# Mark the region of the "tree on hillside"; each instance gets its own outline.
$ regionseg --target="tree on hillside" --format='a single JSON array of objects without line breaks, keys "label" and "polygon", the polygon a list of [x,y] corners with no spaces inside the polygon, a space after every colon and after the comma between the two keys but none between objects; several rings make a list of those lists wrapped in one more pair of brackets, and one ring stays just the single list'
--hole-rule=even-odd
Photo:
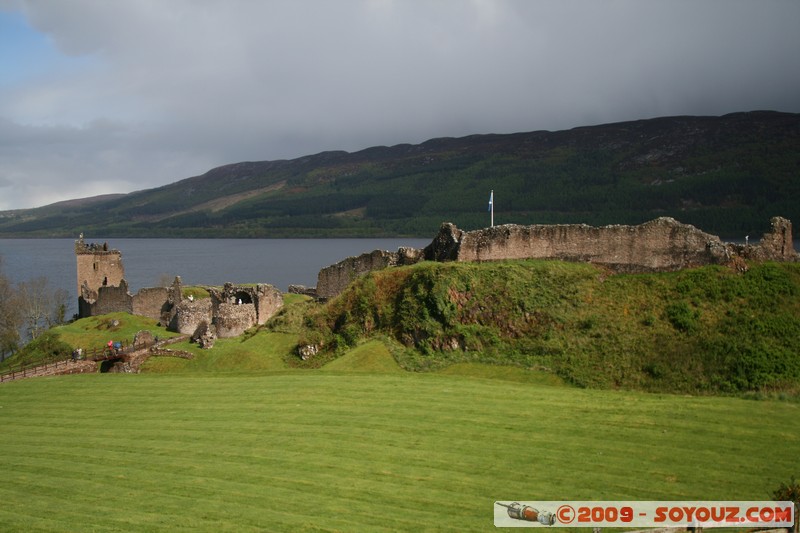
[{"label": "tree on hillside", "polygon": [[22,317],[17,300],[17,294],[11,283],[2,270],[2,256],[0,256],[0,361],[4,360],[7,355],[14,352],[18,346],[20,340],[19,335],[19,330],[22,324]]},{"label": "tree on hillside", "polygon": [[23,320],[23,324],[31,340],[36,339],[41,333],[54,326],[64,322],[67,308],[67,304],[69,296],[64,289],[53,289],[46,277],[38,277],[18,285],[17,294],[18,304]]}]

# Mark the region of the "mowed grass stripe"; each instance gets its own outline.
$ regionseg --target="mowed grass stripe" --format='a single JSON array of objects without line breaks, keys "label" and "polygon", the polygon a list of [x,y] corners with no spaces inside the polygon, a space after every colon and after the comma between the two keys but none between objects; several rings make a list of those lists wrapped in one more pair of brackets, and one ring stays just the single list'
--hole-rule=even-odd
[{"label": "mowed grass stripe", "polygon": [[438,375],[365,375],[310,373],[252,377],[150,376],[75,376],[4,384],[0,389],[0,473],[2,477],[0,529],[83,530],[286,530],[485,530],[492,526],[492,501],[505,499],[763,499],[798,466],[800,425],[797,404],[584,390]]}]

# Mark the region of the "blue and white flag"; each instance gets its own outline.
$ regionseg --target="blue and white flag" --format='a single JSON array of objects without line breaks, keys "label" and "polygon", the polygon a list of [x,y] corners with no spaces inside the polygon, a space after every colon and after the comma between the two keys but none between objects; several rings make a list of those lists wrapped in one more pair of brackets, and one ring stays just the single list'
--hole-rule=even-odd
[{"label": "blue and white flag", "polygon": [[487,211],[491,211],[493,206],[493,191],[491,191],[490,196],[488,207]]}]

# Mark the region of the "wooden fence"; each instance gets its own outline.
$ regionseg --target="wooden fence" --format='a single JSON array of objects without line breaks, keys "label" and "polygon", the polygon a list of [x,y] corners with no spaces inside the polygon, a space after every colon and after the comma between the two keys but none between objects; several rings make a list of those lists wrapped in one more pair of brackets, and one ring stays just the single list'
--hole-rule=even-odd
[{"label": "wooden fence", "polygon": [[13,366],[0,373],[0,383],[17,379],[45,374],[49,371],[67,366],[73,361],[80,360],[88,360],[97,362],[120,358],[135,351],[149,348],[157,343],[136,343],[125,341],[119,341],[119,348],[106,346],[100,347],[94,347],[83,351],[79,358],[75,353],[69,357],[54,357],[32,362],[22,363]]},{"label": "wooden fence", "polygon": [[6,370],[0,375],[0,382],[9,381],[26,377],[31,377],[43,374],[50,370],[61,368],[69,365],[72,359],[64,359],[50,358],[43,361],[19,365]]}]

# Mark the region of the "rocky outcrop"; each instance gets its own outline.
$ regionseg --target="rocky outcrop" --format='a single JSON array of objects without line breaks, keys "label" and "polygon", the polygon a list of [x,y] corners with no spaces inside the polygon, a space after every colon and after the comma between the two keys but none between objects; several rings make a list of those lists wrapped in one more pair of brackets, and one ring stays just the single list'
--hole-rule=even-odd
[{"label": "rocky outcrop", "polygon": [[297,351],[298,355],[300,359],[305,361],[314,357],[320,352],[321,346],[314,344],[306,344],[298,346]]}]

